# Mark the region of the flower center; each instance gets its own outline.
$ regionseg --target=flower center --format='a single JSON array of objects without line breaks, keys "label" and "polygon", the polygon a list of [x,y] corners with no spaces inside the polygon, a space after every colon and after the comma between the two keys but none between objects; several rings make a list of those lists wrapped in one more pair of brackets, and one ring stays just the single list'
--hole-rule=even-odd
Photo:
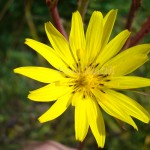
[{"label": "flower center", "polygon": [[88,75],[84,74],[80,74],[76,82],[78,85],[78,86],[82,87],[89,88],[93,87],[95,84],[95,79],[97,78],[93,78],[95,77],[91,74],[86,74]]},{"label": "flower center", "polygon": [[76,90],[80,90],[88,92],[90,92],[90,90],[95,88],[98,87],[101,81],[101,77],[97,76],[99,75],[97,74],[93,71],[89,69],[88,69],[83,72],[79,72],[78,71],[77,76],[75,80],[75,88]]}]

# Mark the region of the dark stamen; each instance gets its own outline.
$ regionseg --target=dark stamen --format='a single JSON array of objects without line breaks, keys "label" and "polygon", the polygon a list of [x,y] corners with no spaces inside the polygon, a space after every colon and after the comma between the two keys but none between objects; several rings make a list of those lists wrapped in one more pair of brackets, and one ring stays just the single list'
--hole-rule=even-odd
[{"label": "dark stamen", "polygon": [[102,90],[99,90],[103,93],[106,93]]},{"label": "dark stamen", "polygon": [[109,75],[107,74],[105,75],[103,75],[103,77],[107,77]]},{"label": "dark stamen", "polygon": [[107,79],[109,80],[105,80],[105,82],[108,82],[112,80]]},{"label": "dark stamen", "polygon": [[71,93],[74,94],[76,92],[74,91]]},{"label": "dark stamen", "polygon": [[77,68],[79,65],[77,62],[76,64]]},{"label": "dark stamen", "polygon": [[99,84],[100,86],[104,86],[104,84]]},{"label": "dark stamen", "polygon": [[95,68],[99,66],[99,63],[95,65]]},{"label": "dark stamen", "polygon": [[72,70],[70,66],[67,67],[71,70]]},{"label": "dark stamen", "polygon": [[90,63],[89,67],[91,67],[93,63]]}]

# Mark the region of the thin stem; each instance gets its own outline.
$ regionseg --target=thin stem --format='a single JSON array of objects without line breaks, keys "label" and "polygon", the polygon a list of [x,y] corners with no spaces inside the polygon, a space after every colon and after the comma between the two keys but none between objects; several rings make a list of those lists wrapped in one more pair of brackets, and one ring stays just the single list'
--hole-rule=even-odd
[{"label": "thin stem", "polygon": [[130,9],[128,16],[127,21],[125,28],[129,30],[131,30],[132,24],[135,16],[141,5],[141,1],[143,0],[132,0],[131,6]]},{"label": "thin stem", "polygon": [[[127,30],[131,31],[133,21],[137,12],[139,9],[141,5],[141,1],[143,0],[132,0],[132,1],[128,15],[127,21],[126,24],[125,29],[129,29]],[[130,46],[131,38],[129,38],[126,42],[122,50],[126,49]]]},{"label": "thin stem", "polygon": [[89,2],[89,0],[78,0],[78,9],[81,15],[83,20],[84,20],[85,15]]},{"label": "thin stem", "polygon": [[58,1],[59,0],[46,0],[46,3],[48,7],[50,12],[55,25],[55,26],[59,31],[59,32],[63,34],[66,39],[68,39],[68,37],[61,22],[61,21],[58,11],[57,7]]},{"label": "thin stem", "polygon": [[139,43],[141,39],[142,40],[150,31],[150,18],[149,16],[146,22],[145,22],[141,28],[132,39],[130,42],[130,47],[135,45]]},{"label": "thin stem", "polygon": [[85,140],[81,142],[79,142],[79,146],[78,146],[77,150],[82,150],[84,145],[84,142]]}]

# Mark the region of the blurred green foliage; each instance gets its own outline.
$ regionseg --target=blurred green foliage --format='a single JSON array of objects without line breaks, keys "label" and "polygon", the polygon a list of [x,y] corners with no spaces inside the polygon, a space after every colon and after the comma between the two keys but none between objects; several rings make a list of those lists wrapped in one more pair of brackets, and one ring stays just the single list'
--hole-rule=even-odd
[{"label": "blurred green foliage", "polygon": [[[62,116],[55,120],[44,124],[40,124],[37,119],[42,113],[52,105],[52,103],[37,103],[30,101],[26,98],[29,90],[35,89],[42,86],[41,84],[20,76],[13,73],[13,69],[20,66],[48,66],[47,62],[28,47],[24,43],[25,38],[32,38],[40,41],[44,43],[49,43],[44,30],[44,23],[48,21],[52,21],[49,11],[44,0],[40,1],[32,0],[24,0],[20,1],[14,0],[8,0],[4,1],[0,1],[0,69],[1,67],[0,76],[0,149],[7,150],[20,150],[22,145],[26,142],[36,140],[42,141],[49,140],[55,140],[75,148],[79,142],[75,141],[74,132],[74,108],[71,108],[65,112]],[[105,119],[107,133],[106,144],[104,149],[109,150],[146,150],[150,149],[150,126],[142,123],[136,120],[139,128],[138,132],[134,131],[131,127],[127,126],[127,130],[122,130],[121,128],[114,119],[103,112]],[[111,9],[119,9],[118,15],[112,35],[113,36],[123,30],[125,25],[128,12],[131,4],[131,0],[115,0],[90,0],[85,19],[85,24],[87,25],[91,13],[95,10],[99,10],[106,14]],[[59,12],[67,32],[69,33],[72,13],[77,7],[77,0],[60,0],[58,4]],[[142,5],[135,19],[132,30],[134,35],[140,28],[150,14],[149,10],[150,6],[149,0],[143,0]],[[124,92],[138,101],[149,111],[150,109],[150,96],[145,96],[135,92]],[[98,149],[93,136],[89,132],[85,144],[85,149],[90,150],[94,150]],[[137,71],[134,74],[150,78],[150,63],[148,62]],[[142,43],[150,42],[150,34],[143,39]],[[140,91],[150,94],[150,88],[145,88]]]}]

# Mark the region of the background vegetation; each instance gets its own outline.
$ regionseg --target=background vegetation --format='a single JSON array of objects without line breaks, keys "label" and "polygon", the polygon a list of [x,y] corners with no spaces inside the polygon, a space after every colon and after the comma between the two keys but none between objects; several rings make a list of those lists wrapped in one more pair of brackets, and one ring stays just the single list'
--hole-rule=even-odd
[{"label": "background vegetation", "polygon": [[[65,112],[62,116],[50,122],[44,124],[40,124],[37,119],[42,113],[52,105],[52,103],[36,103],[28,100],[27,97],[28,91],[42,86],[41,84],[13,73],[13,69],[20,66],[48,66],[47,62],[28,47],[24,43],[25,38],[32,38],[47,44],[49,43],[44,30],[44,23],[52,19],[48,8],[44,0],[7,0],[5,1],[0,1],[0,149],[7,150],[20,150],[25,143],[29,141],[38,141],[55,140],[71,147],[77,147],[78,143],[75,139],[74,134],[74,108],[71,108]],[[127,129],[123,130],[117,121],[103,112],[105,119],[107,134],[105,149],[108,150],[150,150],[150,125],[142,123],[137,120],[134,121],[138,124],[139,130],[138,132],[132,129],[132,127],[125,125]],[[91,14],[94,10],[100,10],[104,15],[111,9],[118,9],[118,15],[113,32],[112,37],[125,28],[127,17],[131,3],[131,0],[90,0],[86,13],[85,20],[85,26],[88,22]],[[67,33],[69,33],[72,12],[77,9],[77,0],[60,0],[58,4],[59,13]],[[132,35],[134,35],[140,28],[150,14],[149,10],[150,6],[149,0],[143,0],[141,8],[139,10],[132,27]],[[141,91],[148,94],[141,94],[134,92],[125,92],[140,103],[150,112],[150,88],[145,88],[139,91]],[[85,142],[84,150],[94,150],[98,149],[93,135],[89,132]],[[144,66],[140,67],[134,74],[141,76],[150,78],[150,62],[147,62]],[[140,42],[143,43],[150,42],[150,35],[148,35]]]}]

